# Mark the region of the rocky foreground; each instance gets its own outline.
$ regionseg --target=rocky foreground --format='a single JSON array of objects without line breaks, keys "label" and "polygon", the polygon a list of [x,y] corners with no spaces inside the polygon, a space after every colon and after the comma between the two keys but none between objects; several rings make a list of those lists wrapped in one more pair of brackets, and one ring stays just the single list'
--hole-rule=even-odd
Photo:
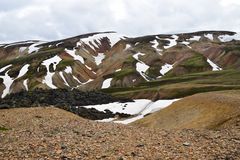
[{"label": "rocky foreground", "polygon": [[125,159],[240,159],[240,133],[238,129],[230,128],[212,131],[208,130],[195,130],[191,129],[175,130],[170,130],[152,129],[109,123],[101,123],[83,119],[78,116],[66,111],[57,108],[49,107],[38,107],[36,108],[26,108],[6,109],[0,110],[0,159],[87,159],[116,159],[120,160]]}]

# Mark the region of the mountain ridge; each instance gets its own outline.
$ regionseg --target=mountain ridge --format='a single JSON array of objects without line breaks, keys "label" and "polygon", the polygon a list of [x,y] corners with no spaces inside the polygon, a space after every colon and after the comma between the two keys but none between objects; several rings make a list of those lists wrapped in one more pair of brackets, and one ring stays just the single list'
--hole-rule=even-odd
[{"label": "mountain ridge", "polygon": [[[115,32],[95,32],[50,42],[32,41],[0,45],[0,56],[1,60],[0,65],[1,70],[0,75],[0,92],[3,97],[10,93],[14,93],[23,90],[31,90],[37,88],[49,89],[56,88],[77,88],[84,91],[91,90],[108,90],[129,87],[129,89],[139,87],[143,83],[147,84],[156,81],[160,81],[166,77],[175,77],[215,70],[226,70],[233,69],[235,70],[240,68],[239,57],[239,49],[238,45],[240,39],[238,33],[229,31],[200,31],[198,32],[171,34],[166,34],[150,35],[133,38],[129,38],[125,36],[119,35]],[[10,84],[4,83],[4,78],[10,80]],[[140,96],[141,99],[147,96]]]}]

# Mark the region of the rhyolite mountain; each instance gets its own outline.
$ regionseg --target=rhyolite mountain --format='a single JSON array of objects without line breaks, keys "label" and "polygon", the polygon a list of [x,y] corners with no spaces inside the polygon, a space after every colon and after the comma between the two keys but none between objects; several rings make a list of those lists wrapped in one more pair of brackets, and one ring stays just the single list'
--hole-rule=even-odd
[{"label": "rhyolite mountain", "polygon": [[31,40],[0,45],[0,94],[2,98],[10,93],[14,93],[24,90],[33,90],[38,88],[45,89],[54,89],[58,88],[71,89],[75,88],[84,91],[98,90],[111,94],[115,96],[133,98],[143,98],[155,100],[164,99],[180,98],[200,92],[235,89],[240,89],[240,33],[225,31],[199,31],[201,32],[174,34],[163,34],[146,36],[133,38],[120,35],[114,32],[106,32],[92,33],[55,41],[48,42],[37,40]]}]

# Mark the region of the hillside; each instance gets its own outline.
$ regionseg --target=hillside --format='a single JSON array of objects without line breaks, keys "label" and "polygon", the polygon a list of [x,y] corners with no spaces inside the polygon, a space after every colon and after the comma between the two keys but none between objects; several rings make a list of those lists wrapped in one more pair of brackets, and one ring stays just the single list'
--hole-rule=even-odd
[{"label": "hillside", "polygon": [[142,126],[153,128],[170,129],[182,129],[186,128],[205,129],[231,129],[233,128],[240,132],[240,90],[233,90],[231,91],[212,92],[196,94],[192,96],[187,97],[174,103],[168,107],[161,110],[152,114],[147,116],[144,118],[133,123],[133,125]]},{"label": "hillside", "polygon": [[42,108],[28,108],[6,109],[0,111],[0,155],[1,159],[9,159],[13,160],[18,159],[116,159],[120,160],[125,159],[240,159],[239,132],[234,130],[224,130],[216,131],[188,129],[167,131],[167,130],[152,129],[130,126],[121,125],[112,123],[99,123],[83,119],[76,115],[53,107],[46,107]]},{"label": "hillside", "polygon": [[[24,90],[33,90],[37,88],[48,89],[53,89],[62,88],[69,89],[76,88],[83,91],[98,90],[117,96],[123,97],[152,99],[153,100],[178,98],[205,91],[225,90],[240,87],[239,83],[240,53],[239,47],[240,41],[239,33],[224,31],[202,31],[190,33],[152,35],[132,38],[120,35],[114,32],[102,32],[86,34],[57,41],[47,42],[32,40],[0,45],[0,93],[2,98],[10,93],[14,93]],[[178,93],[179,90],[183,90],[183,93]],[[219,77],[213,80],[212,77]]]}]

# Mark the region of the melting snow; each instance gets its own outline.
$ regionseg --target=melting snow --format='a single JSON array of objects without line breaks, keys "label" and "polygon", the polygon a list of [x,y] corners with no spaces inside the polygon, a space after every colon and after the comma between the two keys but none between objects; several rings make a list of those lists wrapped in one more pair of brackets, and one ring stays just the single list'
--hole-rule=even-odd
[{"label": "melting snow", "polygon": [[211,65],[212,69],[212,71],[218,71],[223,69],[221,68],[214,63],[209,59],[207,59],[207,62]]},{"label": "melting snow", "polygon": [[6,70],[8,68],[12,66],[12,64],[11,64],[9,65],[8,65],[0,69],[0,72],[2,72]]},{"label": "melting snow", "polygon": [[127,44],[125,50],[129,49],[131,46],[132,45]]},{"label": "melting snow", "polygon": [[209,39],[213,41],[213,34],[205,34],[204,36]]},{"label": "melting snow", "polygon": [[20,47],[19,50],[19,52],[23,52],[28,48],[26,47]]},{"label": "melting snow", "polygon": [[165,63],[167,64],[163,65],[160,71],[161,74],[164,75],[168,72],[173,68],[173,65],[172,65]]},{"label": "melting snow", "polygon": [[74,76],[72,77],[80,84],[82,84],[82,82],[80,82],[78,78]]},{"label": "melting snow", "polygon": [[[8,75],[8,71],[9,72],[8,70],[5,74],[5,75],[2,76],[1,74],[0,77],[1,78],[3,79],[3,84],[5,85],[5,89],[4,89],[1,97],[4,98],[8,93],[9,95],[10,88],[14,80]],[[8,65],[0,69],[0,72],[2,72],[6,70],[8,68],[12,66],[11,64],[9,65]]]},{"label": "melting snow", "polygon": [[167,45],[169,46],[164,46],[165,49],[171,48],[172,47],[176,45],[177,45],[177,41],[178,37],[177,35],[172,35],[171,37],[174,39],[166,38],[168,39],[164,39],[169,41],[171,42]]},{"label": "melting snow", "polygon": [[116,123],[128,124],[133,122],[139,119],[144,118],[144,116],[150,113],[152,113],[160,110],[167,107],[173,103],[174,102],[180,99],[174,99],[172,100],[157,100],[159,101],[149,103],[139,114],[138,112],[138,115],[132,118],[130,118],[125,120],[113,121]]},{"label": "melting snow", "polygon": [[28,48],[28,52],[29,54],[35,52],[36,52],[41,48],[37,47],[36,46],[41,44],[46,42],[37,42],[39,43],[35,43],[29,46]]},{"label": "melting snow", "polygon": [[128,114],[135,115],[141,112],[145,107],[147,105],[151,102],[151,100],[143,99],[137,99],[139,100],[135,100],[135,102],[131,102],[123,103],[116,102],[107,104],[96,105],[82,106],[85,108],[94,108],[100,111],[105,112],[103,111],[107,109],[109,110],[113,113],[123,113]]},{"label": "melting snow", "polygon": [[123,39],[123,36],[121,36],[116,33],[98,33],[100,34],[96,34],[92,36],[90,36],[86,38],[82,38],[81,41],[82,41],[94,50],[95,48],[99,48],[97,47],[102,43],[99,41],[105,37],[107,37],[109,39],[111,47],[113,47],[116,43],[122,39]]},{"label": "melting snow", "polygon": [[142,62],[137,62],[136,65],[136,69],[144,79],[148,81],[147,77],[146,77],[145,73],[149,68],[149,66]]},{"label": "melting snow", "polygon": [[201,37],[202,36],[194,36],[188,40],[192,41],[199,41]]},{"label": "melting snow", "polygon": [[235,35],[221,35],[217,38],[219,38],[221,42],[228,42],[234,40],[240,40],[240,32],[238,33],[233,34]]},{"label": "melting snow", "polygon": [[53,77],[54,73],[50,72],[49,68],[50,64],[53,64],[54,71],[55,70],[57,65],[62,59],[58,56],[57,55],[49,59],[43,61],[42,64],[43,65],[45,65],[47,69],[47,75],[46,75],[44,80],[41,82],[43,83],[50,87],[50,88],[54,89],[58,88],[54,85],[53,86],[52,79],[52,75]]},{"label": "melting snow", "polygon": [[108,119],[96,120],[98,122],[110,122],[116,119],[117,118],[106,118]]},{"label": "melting snow", "polygon": [[31,65],[27,64],[23,66],[20,71],[19,74],[16,79],[21,77],[27,73],[28,71],[28,67]]},{"label": "melting snow", "polygon": [[64,71],[67,73],[72,73],[72,68],[69,66],[67,66]]},{"label": "melting snow", "polygon": [[105,57],[104,53],[98,53],[98,55],[97,56],[93,56],[95,60],[95,63],[98,65],[102,63],[102,61]]},{"label": "melting snow", "polygon": [[83,106],[85,108],[94,108],[98,110],[99,111],[105,112],[105,110],[109,110],[113,113],[122,113],[126,114],[135,115],[135,117],[124,120],[120,120],[114,121],[115,119],[116,118],[111,118],[100,120],[97,121],[102,122],[109,122],[113,121],[114,123],[120,123],[127,124],[139,119],[143,118],[147,114],[155,112],[168,106],[180,99],[164,100],[159,100],[155,102],[150,101],[152,100],[144,99],[136,99],[138,100],[134,100],[134,102],[121,103],[117,102],[106,104],[99,105],[95,105]]},{"label": "melting snow", "polygon": [[28,84],[27,86],[28,79],[25,79],[23,82],[23,84],[26,90],[28,91]]},{"label": "melting snow", "polygon": [[70,87],[65,78],[63,74],[63,72],[59,72],[59,74],[64,82],[65,85],[69,87]]},{"label": "melting snow", "polygon": [[[157,40],[156,39],[150,42],[153,43],[152,47],[156,49],[156,50],[161,56],[162,54],[161,55],[162,50],[158,48],[159,44]],[[156,36],[156,38],[157,38],[157,37]]]},{"label": "melting snow", "polygon": [[121,67],[120,69],[118,69],[114,72],[118,72],[121,71]]},{"label": "melting snow", "polygon": [[74,58],[74,60],[77,60],[84,64],[84,60],[81,56],[76,54],[76,50],[74,49],[75,50],[71,50],[65,49],[66,52]]},{"label": "melting snow", "polygon": [[137,60],[139,61],[139,55],[143,55],[142,56],[146,54],[139,52],[133,55],[133,57]]},{"label": "melting snow", "polygon": [[105,80],[104,80],[102,85],[102,89],[107,88],[109,88],[111,86],[111,82],[113,78],[109,78]]},{"label": "melting snow", "polygon": [[150,81],[147,79],[147,75],[146,77],[145,73],[148,69],[150,67],[143,62],[139,60],[139,55],[146,55],[143,53],[137,52],[139,53],[134,54],[133,56],[138,62],[136,64],[136,69],[140,74],[146,81]]},{"label": "melting snow", "polygon": [[14,80],[14,79],[9,76],[8,73],[10,71],[7,71],[4,76],[0,76],[1,79],[2,77],[3,81],[4,86],[5,84],[5,89],[4,89],[1,97],[4,98],[6,95],[10,93],[10,88]]}]

